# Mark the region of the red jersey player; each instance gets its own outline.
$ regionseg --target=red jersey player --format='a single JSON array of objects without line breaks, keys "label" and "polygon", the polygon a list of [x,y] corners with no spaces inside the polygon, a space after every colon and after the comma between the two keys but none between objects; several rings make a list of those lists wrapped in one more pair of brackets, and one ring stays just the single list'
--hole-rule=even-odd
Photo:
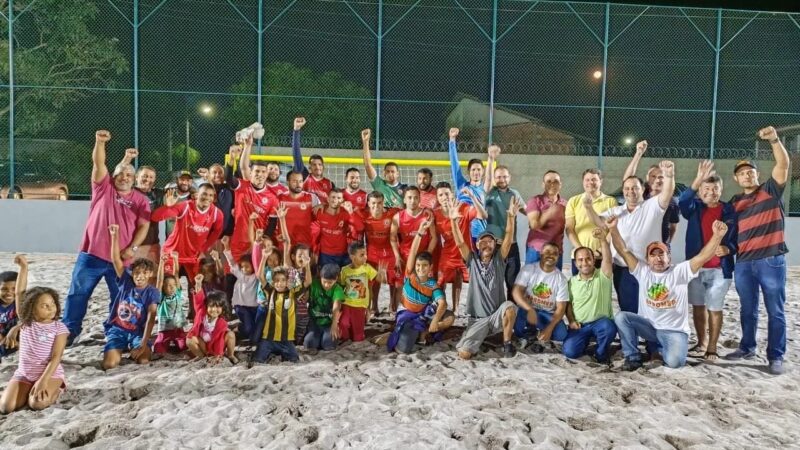
[{"label": "red jersey player", "polygon": [[461,191],[473,198],[473,206],[465,203],[455,202],[454,195],[450,184],[446,182],[441,182],[436,185],[437,199],[439,206],[434,212],[434,220],[437,232],[442,242],[438,260],[438,275],[437,284],[444,290],[446,283],[452,283],[452,301],[453,311],[456,312],[458,305],[463,282],[468,282],[468,270],[453,236],[450,216],[449,212],[450,208],[458,208],[460,219],[458,225],[465,242],[471,243],[471,221],[477,218],[485,219],[487,214],[480,201],[476,201],[473,192],[466,188]]},{"label": "red jersey player", "polygon": [[417,171],[417,186],[420,191],[420,207],[432,210],[437,206],[437,190],[432,185],[432,180],[433,174],[431,170],[427,168],[422,168]]},{"label": "red jersey player", "polygon": [[273,194],[276,198],[280,195],[288,192],[289,191],[288,187],[279,181],[281,173],[280,164],[276,161],[269,161],[266,163],[267,171],[266,186]]},{"label": "red jersey player", "polygon": [[291,171],[287,174],[287,183],[289,188],[289,192],[278,197],[279,203],[287,209],[286,221],[288,232],[292,245],[298,244],[302,244],[311,248],[313,240],[311,226],[313,219],[313,208],[320,202],[315,195],[303,190],[303,182],[302,173]]},{"label": "red jersey player", "polygon": [[353,227],[351,216],[352,212],[351,205],[344,208],[342,190],[335,188],[329,193],[327,205],[314,208],[314,220],[312,227],[315,242],[313,248],[318,257],[318,265],[321,267],[329,263],[335,264],[341,267],[351,264],[348,252],[348,238]]},{"label": "red jersey player", "polygon": [[305,118],[301,117],[294,118],[294,126],[292,139],[293,161],[293,171],[302,174],[304,181],[302,187],[304,191],[314,194],[318,198],[321,203],[327,203],[327,198],[328,194],[335,186],[331,180],[324,177],[324,161],[322,156],[316,154],[309,156],[309,169],[303,164],[300,143],[301,136],[300,131],[306,122]]},{"label": "red jersey player", "polygon": [[[390,240],[396,260],[395,265],[399,273],[403,273],[413,240],[418,231],[420,224],[433,218],[431,211],[420,208],[420,191],[416,186],[407,187],[404,193],[404,200],[405,208],[395,215],[392,221]],[[423,237],[419,247],[433,254],[438,242],[438,238],[431,219],[428,235]]]},{"label": "red jersey player", "polygon": [[[220,209],[213,204],[216,189],[210,184],[203,183],[198,190],[197,200],[193,200],[177,203],[177,198],[169,194],[165,196],[165,204],[152,213],[151,221],[158,222],[170,219],[175,219],[175,224],[162,249],[163,254],[170,254],[174,251],[178,253],[178,262],[189,280],[189,286],[192,286],[191,280],[199,273],[200,267],[198,259],[203,253],[207,252],[221,235],[223,228],[223,215]],[[168,262],[169,268],[165,268],[168,272],[172,271],[170,258]]]},{"label": "red jersey player", "polygon": [[344,202],[349,202],[352,206],[353,210],[356,212],[366,209],[367,203],[367,194],[364,190],[360,189],[360,170],[354,167],[347,169],[345,176],[346,186],[343,192],[342,190]]},{"label": "red jersey player", "polygon": [[[387,267],[386,283],[390,290],[390,308],[393,313],[397,311],[398,293],[403,281],[403,272],[396,269],[395,256],[390,242],[391,234],[392,220],[399,210],[394,208],[388,209],[384,208],[385,200],[383,194],[377,191],[373,191],[367,197],[367,209],[354,213],[355,223],[359,220],[363,223],[355,226],[363,230],[367,251],[367,262],[374,267]],[[371,287],[371,306],[373,315],[377,315],[379,311],[378,304],[378,298],[380,287],[380,282],[375,281]]]}]

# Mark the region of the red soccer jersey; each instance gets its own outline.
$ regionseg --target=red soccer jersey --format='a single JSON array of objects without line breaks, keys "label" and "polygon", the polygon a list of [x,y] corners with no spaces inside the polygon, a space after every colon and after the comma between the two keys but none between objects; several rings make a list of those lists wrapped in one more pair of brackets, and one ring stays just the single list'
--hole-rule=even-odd
[{"label": "red soccer jersey", "polygon": [[296,199],[289,192],[278,197],[278,201],[285,206],[287,210],[286,223],[289,235],[292,245],[301,244],[307,245],[311,248],[313,240],[312,236],[313,208],[316,202],[313,194],[308,192],[301,192]]},{"label": "red soccer jersey", "polygon": [[[414,237],[420,226],[430,215],[429,211],[421,209],[419,213],[415,216],[407,212],[407,210],[401,210],[398,214],[398,220],[399,224],[398,231],[399,250],[401,255],[404,260],[408,258]],[[426,230],[425,234],[422,238],[420,243],[419,252],[426,251],[431,240],[429,232]]]},{"label": "red soccer jersey", "polygon": [[335,214],[330,214],[324,209],[320,210],[315,216],[314,226],[319,235],[317,248],[319,253],[336,256],[347,254],[349,222],[350,222],[350,214],[342,208]]},{"label": "red soccer jersey", "polygon": [[392,219],[398,210],[393,208],[385,210],[384,214],[377,218],[373,218],[367,210],[362,210],[359,215],[363,225],[367,249],[367,257],[368,261],[376,262],[388,258],[393,258],[393,253],[391,248],[390,239]]},{"label": "red soccer jersey", "polygon": [[165,206],[156,210],[152,216],[152,220],[159,221],[169,218],[176,218],[172,232],[165,243],[162,251],[166,254],[177,251],[179,255],[178,262],[183,263],[196,263],[199,255],[209,250],[213,244],[221,235],[223,224],[223,215],[220,209],[212,204],[206,211],[199,211],[195,201],[191,200],[169,207]]},{"label": "red soccer jersey", "polygon": [[259,216],[255,223],[256,228],[266,228],[269,215],[274,214],[274,209],[277,205],[277,199],[267,187],[256,189],[249,180],[240,179],[238,187],[234,189],[235,194],[234,209],[234,215],[235,221],[233,234],[231,238],[231,251],[235,260],[248,251],[251,246],[248,235],[249,216],[255,211]]},{"label": "red soccer jersey", "polygon": [[434,208],[438,206],[437,194],[437,190],[432,187],[426,191],[420,191],[421,195],[420,200],[420,207],[429,209],[433,210]]},{"label": "red soccer jersey", "polygon": [[303,191],[310,193],[315,194],[321,203],[326,204],[329,192],[335,187],[331,180],[326,178],[316,179],[310,174],[304,181],[303,186]]},{"label": "red soccer jersey", "polygon": [[288,187],[286,185],[279,183],[274,184],[276,185],[271,185],[267,184],[266,187],[276,198],[285,193],[288,193],[289,191]]},{"label": "red soccer jersey", "polygon": [[353,205],[353,210],[356,211],[365,210],[367,203],[367,193],[360,189],[352,193],[350,193],[346,188],[343,192],[344,201],[349,202]]},{"label": "red soccer jersey", "polygon": [[[464,265],[463,259],[454,239],[452,231],[450,219],[443,213],[443,209],[437,208],[434,212],[434,219],[437,232],[441,239],[442,244],[438,260],[440,268],[445,267],[460,267]],[[477,216],[477,210],[469,205],[465,204],[461,204],[460,213],[462,217],[458,225],[465,243],[471,243],[471,223]]]}]

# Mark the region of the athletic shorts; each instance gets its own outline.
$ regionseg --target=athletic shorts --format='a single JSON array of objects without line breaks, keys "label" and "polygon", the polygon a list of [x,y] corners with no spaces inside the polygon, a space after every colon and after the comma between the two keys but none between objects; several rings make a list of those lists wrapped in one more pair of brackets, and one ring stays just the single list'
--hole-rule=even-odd
[{"label": "athletic shorts", "polygon": [[368,264],[370,264],[374,269],[378,270],[382,262],[387,266],[387,278],[386,282],[389,286],[400,287],[402,286],[404,279],[402,272],[398,274],[395,265],[395,258],[393,257],[390,259],[381,259],[372,261],[368,259]]},{"label": "athletic shorts", "polygon": [[466,266],[462,264],[460,267],[450,266],[440,266],[438,271],[437,284],[441,287],[448,283],[452,283],[456,280],[456,275],[459,271],[461,274],[461,278],[462,282],[467,283],[469,282],[469,274],[468,270]]},{"label": "athletic shorts", "polygon": [[130,332],[129,332],[113,326],[106,331],[106,343],[104,347],[104,353],[110,350],[119,350],[123,352],[126,352],[139,347],[142,342],[142,337]]}]

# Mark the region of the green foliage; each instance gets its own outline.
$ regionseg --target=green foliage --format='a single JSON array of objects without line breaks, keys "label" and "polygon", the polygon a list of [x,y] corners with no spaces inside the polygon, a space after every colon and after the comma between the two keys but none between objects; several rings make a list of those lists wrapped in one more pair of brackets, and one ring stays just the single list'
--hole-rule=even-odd
[{"label": "green foliage", "polygon": [[[45,89],[20,89],[15,92],[15,132],[19,135],[32,135],[53,127],[65,107],[92,94],[92,91],[78,88],[105,88],[114,87],[113,77],[128,72],[128,62],[118,50],[116,39],[101,38],[92,33],[89,28],[98,15],[98,9],[94,2],[82,0],[37,0],[24,14],[20,15],[14,23],[15,44],[14,51],[15,84],[54,87]],[[7,120],[10,109],[8,89],[1,89],[0,94],[0,120]],[[6,84],[9,71],[8,58],[0,58],[0,76]],[[8,21],[0,19],[0,36],[5,37],[8,33]],[[31,2],[19,2],[15,5],[15,14],[19,14]],[[3,39],[0,43],[0,54],[8,55],[8,41]],[[7,1],[0,1],[0,7],[5,13],[8,8]]]},{"label": "green foliage", "polygon": [[[177,171],[180,170],[187,169],[187,163],[186,144],[180,144],[173,147],[172,153],[173,155],[173,170]],[[188,159],[190,171],[193,167],[197,167],[197,164],[200,160],[201,155],[199,151],[189,145],[189,154]],[[166,167],[166,161],[161,161],[162,167]]]},{"label": "green foliage", "polygon": [[[368,89],[346,79],[338,72],[315,73],[308,69],[298,67],[290,63],[278,62],[265,67],[263,83],[262,119],[267,135],[284,136],[290,132],[294,118],[300,116],[307,117],[308,124],[304,131],[314,136],[332,138],[349,138],[358,137],[361,130],[375,122],[374,94]],[[252,97],[242,96],[235,98],[231,106],[222,112],[222,119],[240,129],[254,122],[257,118],[256,103]],[[257,90],[256,75],[251,73],[240,82],[230,87],[233,93],[255,94]]]}]

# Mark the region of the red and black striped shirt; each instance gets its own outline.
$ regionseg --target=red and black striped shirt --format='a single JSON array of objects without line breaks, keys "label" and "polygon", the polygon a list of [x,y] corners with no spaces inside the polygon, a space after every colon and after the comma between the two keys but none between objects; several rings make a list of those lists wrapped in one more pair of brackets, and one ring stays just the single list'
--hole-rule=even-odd
[{"label": "red and black striped shirt", "polygon": [[738,194],[732,197],[731,202],[737,214],[738,232],[738,248],[737,261],[749,261],[788,253],[784,235],[785,221],[784,217],[785,213],[782,197],[785,185],[779,185],[772,177],[759,186],[757,190],[749,194]]}]

